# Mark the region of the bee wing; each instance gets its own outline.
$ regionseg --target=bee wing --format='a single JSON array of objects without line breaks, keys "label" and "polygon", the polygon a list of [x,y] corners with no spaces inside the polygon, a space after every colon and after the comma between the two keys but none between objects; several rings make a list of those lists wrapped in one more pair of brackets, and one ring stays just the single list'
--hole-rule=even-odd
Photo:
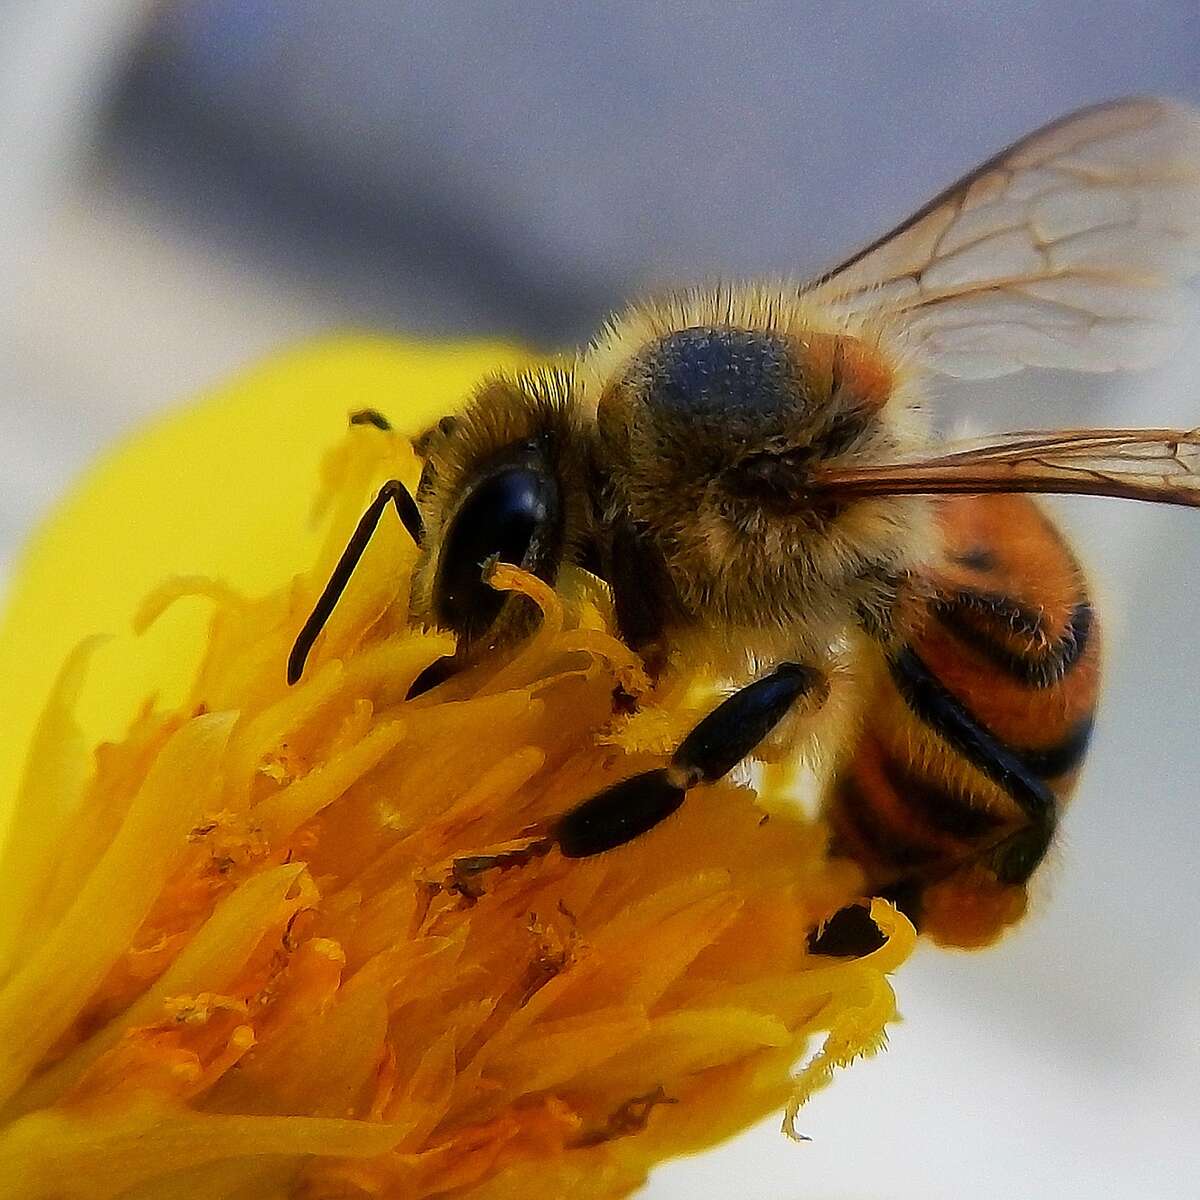
[{"label": "bee wing", "polygon": [[893,313],[929,365],[943,374],[964,378],[990,378],[1031,366],[1107,371],[1151,365],[1169,351],[1182,329],[1183,295],[1179,283],[1200,270],[1200,111],[1156,98],[1130,98],[1080,110],[1022,139],[943,192],[904,223],[814,282],[819,295],[853,312]]},{"label": "bee wing", "polygon": [[813,491],[835,497],[923,494],[978,494],[990,492],[1022,492],[1101,495],[1180,505],[1200,507],[1200,430],[1139,429],[1019,431],[991,439],[944,445],[931,454],[901,462],[856,468],[825,468],[809,483]]}]

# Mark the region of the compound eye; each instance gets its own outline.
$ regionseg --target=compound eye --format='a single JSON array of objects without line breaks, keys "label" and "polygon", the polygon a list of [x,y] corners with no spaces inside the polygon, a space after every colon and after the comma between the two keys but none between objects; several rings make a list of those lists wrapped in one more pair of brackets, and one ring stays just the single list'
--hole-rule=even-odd
[{"label": "compound eye", "polygon": [[483,633],[497,619],[506,597],[482,581],[482,570],[490,558],[517,565],[552,582],[559,555],[560,526],[558,486],[554,477],[545,470],[526,466],[511,466],[492,473],[476,485],[458,509],[443,540],[433,594],[433,607],[438,624],[470,639]]}]

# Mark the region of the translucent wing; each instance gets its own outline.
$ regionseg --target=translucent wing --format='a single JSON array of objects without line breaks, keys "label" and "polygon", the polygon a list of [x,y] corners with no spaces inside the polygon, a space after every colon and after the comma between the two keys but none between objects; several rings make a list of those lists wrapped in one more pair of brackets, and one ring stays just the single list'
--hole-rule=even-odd
[{"label": "translucent wing", "polygon": [[900,462],[855,468],[827,468],[808,483],[812,491],[835,497],[917,494],[974,494],[990,492],[1025,492],[1100,495],[1200,507],[1200,430],[1132,429],[1054,431],[1019,431],[991,439],[942,446],[928,455]]},{"label": "translucent wing", "polygon": [[1024,138],[942,193],[902,225],[814,282],[819,295],[857,312],[879,308],[895,314],[933,369],[961,378],[987,378],[1034,366],[1104,371],[1149,365],[1167,353],[1179,335],[1186,306],[1178,284],[1200,270],[1200,112],[1181,104],[1152,98],[1131,98],[1081,110]]}]

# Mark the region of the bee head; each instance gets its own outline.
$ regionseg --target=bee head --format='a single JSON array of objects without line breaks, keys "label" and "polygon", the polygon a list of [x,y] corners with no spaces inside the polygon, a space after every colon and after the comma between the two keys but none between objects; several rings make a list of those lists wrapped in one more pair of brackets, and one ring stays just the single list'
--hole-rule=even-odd
[{"label": "bee head", "polygon": [[458,634],[460,656],[468,657],[473,647],[511,640],[525,631],[531,611],[526,600],[494,590],[484,579],[485,567],[494,560],[515,564],[553,584],[563,556],[577,538],[582,519],[579,507],[580,442],[569,401],[570,380],[564,373],[547,369],[514,378],[502,377],[487,381],[463,410],[414,440],[414,449],[426,461],[415,497],[426,529],[413,579],[413,611],[427,623]]}]

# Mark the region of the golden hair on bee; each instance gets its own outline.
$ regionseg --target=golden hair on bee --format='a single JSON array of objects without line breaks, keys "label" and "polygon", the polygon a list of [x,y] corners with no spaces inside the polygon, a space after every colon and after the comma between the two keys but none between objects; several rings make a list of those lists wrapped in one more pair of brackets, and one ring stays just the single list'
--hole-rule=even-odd
[{"label": "golden hair on bee", "polygon": [[[904,347],[903,325],[890,319],[885,310],[850,310],[794,283],[782,280],[773,283],[758,281],[739,285],[722,282],[650,296],[609,317],[577,363],[577,377],[582,403],[598,400],[608,382],[623,376],[632,361],[645,346],[682,329],[724,327],[767,332],[802,343],[812,339],[849,338],[860,344],[866,353],[878,355],[879,382],[890,393],[904,395],[904,382],[918,368],[913,356]],[[814,372],[812,383],[819,387],[822,379]],[[828,361],[825,380],[828,385]]]},{"label": "golden hair on bee", "polygon": [[638,304],[612,318],[576,365],[576,387],[583,410],[594,412],[613,505],[653,544],[672,585],[672,603],[680,607],[674,637],[689,637],[688,659],[700,653],[711,660],[723,641],[737,647],[724,666],[745,650],[760,658],[797,649],[797,640],[825,647],[836,629],[853,625],[855,612],[867,611],[883,623],[894,602],[894,581],[927,558],[931,540],[927,502],[915,496],[880,504],[812,504],[805,493],[812,471],[870,465],[915,452],[928,444],[918,364],[904,348],[902,334],[877,314],[843,313],[788,284],[696,288]]},{"label": "golden hair on bee", "polygon": [[[986,945],[1024,912],[1027,884],[1048,851],[1087,752],[1100,675],[1100,626],[1072,550],[1026,492],[1070,492],[1200,506],[1200,430],[1026,429],[967,444],[941,444],[925,413],[926,378],[989,379],[1033,366],[1103,372],[1147,365],[1171,350],[1176,295],[1200,259],[1200,112],[1164,100],[1133,98],[1082,110],[1024,138],[954,184],[893,230],[809,284],[695,287],[633,305],[610,319],[569,368],[487,380],[463,408],[414,443],[425,467],[414,499],[401,480],[389,481],[366,513],[295,645],[287,669],[294,681],[383,511],[392,503],[420,548],[414,588],[416,617],[457,635],[456,654],[431,666],[413,687],[416,695],[525,633],[531,613],[487,586],[484,569],[499,558],[554,584],[563,565],[579,563],[610,587],[618,630],[655,679],[710,670],[737,688],[682,740],[669,761],[580,802],[547,830],[543,845],[575,858],[612,851],[672,815],[690,790],[783,743],[830,765],[823,798],[836,852],[859,863],[866,895],[886,895],[936,938],[955,945]],[[861,954],[878,933],[857,905],[811,933],[818,954]]]}]

